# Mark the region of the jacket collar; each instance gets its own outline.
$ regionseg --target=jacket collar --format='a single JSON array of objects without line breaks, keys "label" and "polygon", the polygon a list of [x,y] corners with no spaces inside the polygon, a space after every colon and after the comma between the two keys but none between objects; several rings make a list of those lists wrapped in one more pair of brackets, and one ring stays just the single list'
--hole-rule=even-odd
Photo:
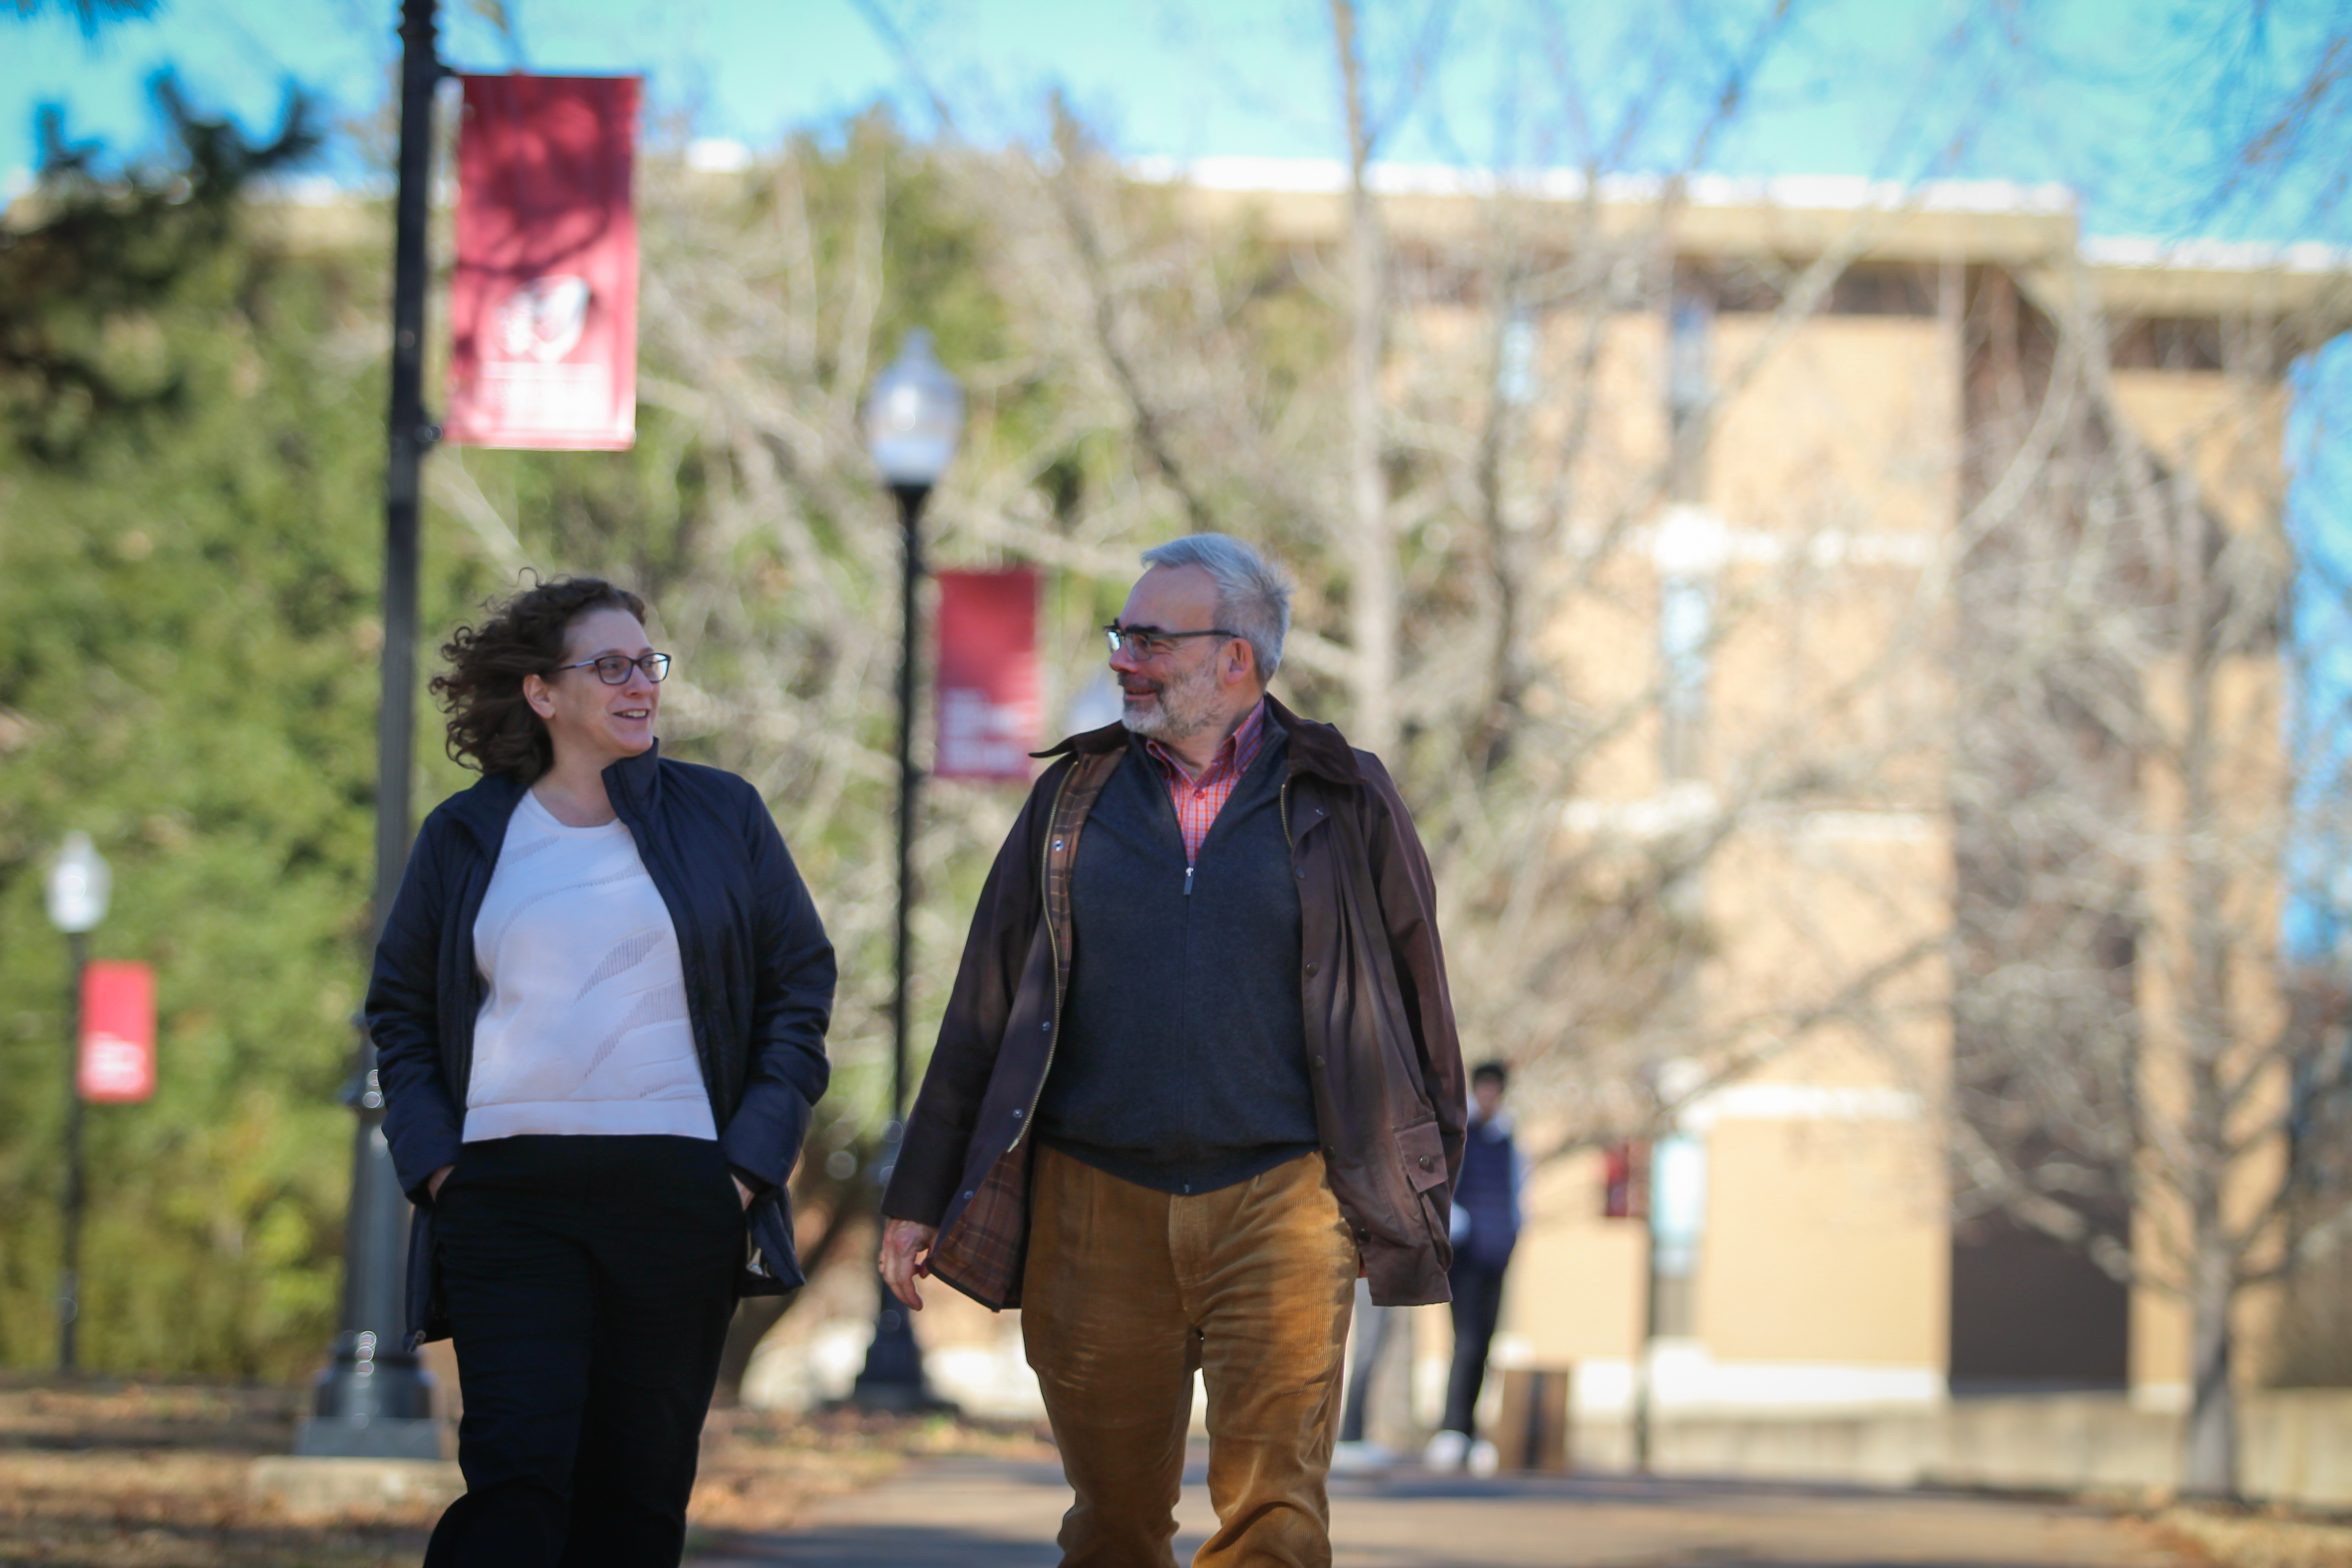
[{"label": "jacket collar", "polygon": [[[1287,766],[1290,776],[1313,775],[1341,785],[1360,784],[1363,776],[1352,748],[1337,727],[1298,717],[1268,693],[1265,699],[1268,719],[1281,727],[1288,737]],[[1130,740],[1123,723],[1118,722],[1070,736],[1053,747],[1032,755],[1047,760],[1066,754],[1090,755],[1126,750]]]},{"label": "jacket collar", "polygon": [[1266,699],[1269,716],[1283,727],[1289,738],[1289,772],[1293,777],[1307,773],[1334,784],[1351,786],[1363,783],[1363,774],[1355,752],[1340,731],[1330,724],[1307,720],[1290,711],[1269,693]]},{"label": "jacket collar", "polygon": [[625,820],[641,820],[654,813],[660,802],[659,743],[657,737],[646,752],[616,761],[603,771],[603,779],[615,810]]},{"label": "jacket collar", "polygon": [[527,786],[521,781],[505,774],[485,775],[467,789],[450,798],[440,809],[476,843],[485,856],[495,856],[503,841],[506,826]]},{"label": "jacket collar", "polygon": [[[449,800],[445,807],[454,822],[474,837],[486,855],[495,855],[500,847],[509,821],[528,786],[517,778],[502,775],[487,775]],[[619,760],[604,770],[603,777],[616,811],[625,818],[641,817],[654,809],[659,798],[658,740],[643,753]]]}]

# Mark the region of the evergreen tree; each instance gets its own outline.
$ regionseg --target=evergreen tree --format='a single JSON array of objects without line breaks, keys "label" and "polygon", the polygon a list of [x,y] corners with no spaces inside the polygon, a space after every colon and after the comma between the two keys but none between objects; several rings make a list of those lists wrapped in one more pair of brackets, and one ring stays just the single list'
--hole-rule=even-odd
[{"label": "evergreen tree", "polygon": [[[153,1101],[88,1113],[89,1204],[82,1285],[85,1364],[121,1373],[295,1377],[313,1370],[335,1321],[352,1120],[341,1102],[368,961],[390,221],[377,207],[355,242],[342,206],[312,222],[293,204],[254,200],[252,179],[285,166],[308,142],[300,106],[262,147],[191,113],[163,89],[183,151],[169,165],[102,179],[95,154],[52,134],[48,176],[0,251],[0,1365],[45,1366],[53,1352],[66,1066],[66,947],[43,913],[40,877],[65,832],[86,829],[115,868],[114,910],[92,939],[95,957],[147,959],[158,969],[161,1077]],[[795,148],[818,262],[846,293],[888,279],[860,338],[784,376],[826,430],[824,464],[794,472],[792,515],[744,502],[743,472],[763,439],[663,403],[719,384],[688,349],[699,330],[677,314],[648,323],[639,445],[626,455],[437,452],[429,460],[421,642],[426,654],[520,569],[603,572],[647,593],[682,663],[665,716],[665,752],[740,769],[765,787],[854,972],[833,1030],[838,1089],[823,1108],[819,1155],[863,1142],[880,1111],[888,859],[896,533],[853,426],[865,379],[909,323],[933,324],[961,364],[1003,361],[1003,321],[973,257],[977,230],[947,181],[882,120],[867,117],[839,149]],[[704,310],[705,266],[770,230],[766,185],[646,205],[647,274]],[[968,903],[1012,799],[934,793],[958,863],[927,883],[932,904]],[[419,682],[418,814],[471,779],[446,759]],[[804,1170],[810,1215],[866,1213],[867,1199],[822,1157]],[[974,447],[993,417],[1049,427],[1034,389],[1011,387],[982,405]],[[815,554],[791,556],[784,531],[805,528]]]},{"label": "evergreen tree", "polygon": [[51,1354],[66,1082],[65,953],[40,905],[41,871],[65,831],[87,829],[116,869],[114,908],[92,939],[95,955],[152,961],[159,979],[161,1087],[146,1106],[93,1109],[86,1123],[90,1198],[82,1293],[87,1364],[119,1370],[288,1374],[327,1340],[337,1286],[349,1114],[337,1104],[362,971],[371,817],[382,438],[381,275],[352,257],[299,257],[252,235],[244,194],[253,177],[289,166],[312,142],[299,100],[265,145],[189,111],[166,80],[157,95],[177,134],[178,158],[108,181],[55,128],[32,221],[0,243],[0,1360],[37,1366]]}]

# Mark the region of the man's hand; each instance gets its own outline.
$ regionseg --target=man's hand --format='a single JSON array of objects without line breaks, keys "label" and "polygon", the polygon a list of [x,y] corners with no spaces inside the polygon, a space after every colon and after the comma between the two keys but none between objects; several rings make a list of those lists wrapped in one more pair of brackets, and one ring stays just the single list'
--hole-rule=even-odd
[{"label": "man's hand", "polygon": [[912,1310],[921,1310],[922,1302],[915,1283],[917,1277],[928,1273],[928,1258],[938,1233],[937,1227],[910,1221],[893,1219],[887,1222],[882,1242],[879,1265],[882,1279],[892,1295]]},{"label": "man's hand", "polygon": [[738,1176],[733,1176],[730,1172],[730,1177],[738,1193],[742,1209],[748,1210],[754,1199],[754,1192]]},{"label": "man's hand", "polygon": [[454,1163],[438,1168],[428,1178],[428,1196],[437,1201],[438,1194],[445,1182],[454,1169]]}]

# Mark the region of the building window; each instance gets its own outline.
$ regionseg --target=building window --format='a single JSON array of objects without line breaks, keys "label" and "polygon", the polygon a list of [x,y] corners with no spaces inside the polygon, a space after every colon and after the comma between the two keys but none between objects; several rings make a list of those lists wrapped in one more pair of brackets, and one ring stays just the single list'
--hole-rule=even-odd
[{"label": "building window", "polygon": [[1667,398],[1671,441],[1669,487],[1673,500],[1694,503],[1702,497],[1707,408],[1712,395],[1711,330],[1714,311],[1711,298],[1695,291],[1677,292],[1670,308],[1667,376]]},{"label": "building window", "polygon": [[1706,1202],[1706,1153],[1704,1142],[1687,1133],[1676,1133],[1658,1141],[1653,1147],[1650,1171],[1652,1276],[1649,1334],[1652,1338],[1696,1338],[1697,1331],[1695,1286],[1704,1234]]},{"label": "building window", "polygon": [[1663,766],[1668,778],[1686,779],[1699,776],[1713,624],[1712,589],[1706,578],[1671,575],[1661,580],[1659,637],[1662,671]]}]

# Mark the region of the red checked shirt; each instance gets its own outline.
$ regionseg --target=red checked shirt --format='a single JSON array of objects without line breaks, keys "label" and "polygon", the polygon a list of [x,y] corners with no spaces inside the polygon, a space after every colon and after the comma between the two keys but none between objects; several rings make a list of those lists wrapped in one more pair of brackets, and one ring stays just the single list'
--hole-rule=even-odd
[{"label": "red checked shirt", "polygon": [[1189,775],[1172,752],[1148,737],[1143,743],[1147,752],[1158,764],[1169,786],[1187,855],[1188,868],[1196,863],[1198,852],[1214,821],[1262,746],[1265,734],[1265,704],[1263,698],[1214,755],[1209,766],[1196,777]]}]

